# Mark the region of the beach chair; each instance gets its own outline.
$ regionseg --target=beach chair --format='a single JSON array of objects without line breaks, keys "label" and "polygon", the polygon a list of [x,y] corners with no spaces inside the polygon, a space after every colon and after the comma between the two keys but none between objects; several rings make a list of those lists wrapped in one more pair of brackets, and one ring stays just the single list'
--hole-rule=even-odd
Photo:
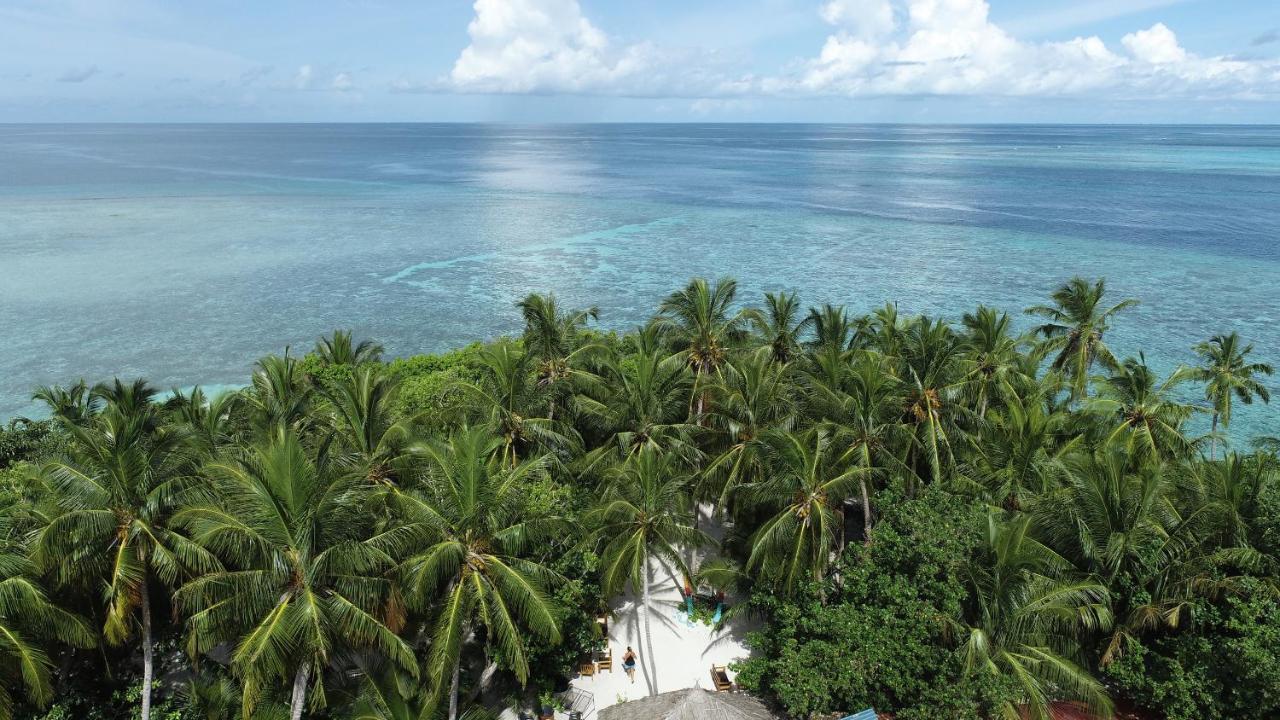
[{"label": "beach chair", "polygon": [[612,651],[610,647],[607,652],[601,654],[596,663],[597,671],[607,671],[612,672],[613,666]]},{"label": "beach chair", "polygon": [[843,718],[840,720],[878,720],[878,716],[874,709],[868,708],[861,711]]},{"label": "beach chair", "polygon": [[712,682],[717,692],[732,690],[733,685],[727,674],[727,667],[722,665],[718,666],[713,664],[711,667],[711,676]]}]

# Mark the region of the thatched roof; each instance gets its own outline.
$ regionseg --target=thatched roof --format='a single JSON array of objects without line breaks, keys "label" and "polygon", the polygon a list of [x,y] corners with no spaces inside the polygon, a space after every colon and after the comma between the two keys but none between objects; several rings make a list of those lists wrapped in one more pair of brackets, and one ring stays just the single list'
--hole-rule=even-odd
[{"label": "thatched roof", "polygon": [[599,712],[599,720],[781,720],[781,716],[773,714],[761,702],[750,696],[740,693],[719,692],[715,693],[695,688],[665,693],[652,697],[631,701],[606,708]]}]

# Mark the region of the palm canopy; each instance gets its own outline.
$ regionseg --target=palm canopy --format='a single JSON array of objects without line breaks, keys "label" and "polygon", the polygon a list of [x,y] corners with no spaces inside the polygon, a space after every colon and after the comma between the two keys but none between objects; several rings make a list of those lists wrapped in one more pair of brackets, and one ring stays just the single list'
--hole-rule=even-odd
[{"label": "palm canopy", "polygon": [[798,355],[800,347],[800,339],[803,333],[799,318],[800,306],[797,293],[764,293],[765,302],[763,310],[756,311],[750,314],[749,319],[762,347],[767,347],[771,356],[775,361],[785,363],[790,361]]},{"label": "palm canopy", "polygon": [[725,277],[712,284],[701,278],[694,279],[683,289],[670,294],[661,304],[656,322],[668,328],[676,346],[695,375],[691,408],[695,418],[701,418],[705,411],[706,397],[701,383],[725,362],[730,347],[744,339],[752,313],[744,309],[734,311],[732,307],[737,287],[736,280]]},{"label": "palm canopy", "polygon": [[704,470],[704,477],[710,484],[705,488],[716,495],[721,509],[726,508],[739,483],[756,481],[763,471],[753,441],[768,429],[775,427],[791,427],[796,419],[790,367],[774,360],[770,348],[761,348],[755,352],[727,362],[718,372],[712,395],[717,399],[709,422],[715,434],[714,447],[715,457]]},{"label": "palm canopy", "polygon": [[1127,358],[1110,376],[1099,382],[1099,393],[1087,406],[1088,411],[1107,417],[1113,428],[1105,441],[1122,444],[1133,454],[1144,457],[1167,459],[1185,456],[1194,444],[1183,434],[1183,425],[1195,410],[1193,406],[1177,401],[1173,390],[1191,376],[1186,369],[1179,367],[1161,382],[1140,353],[1139,358]]},{"label": "palm canopy", "polygon": [[371,482],[399,482],[402,476],[410,471],[417,440],[414,424],[415,418],[403,416],[396,411],[396,403],[399,390],[398,380],[379,366],[361,367],[323,391],[330,404],[338,461],[353,472]]},{"label": "palm canopy", "polygon": [[262,433],[274,432],[281,428],[301,429],[310,422],[314,387],[297,361],[286,349],[282,356],[272,355],[260,359],[255,365],[251,386],[242,391],[253,425]]},{"label": "palm canopy", "polygon": [[86,648],[95,645],[95,635],[86,621],[50,602],[43,591],[32,579],[33,569],[23,555],[0,551],[0,679],[0,720],[12,719],[15,701],[10,688],[21,684],[26,700],[43,709],[53,698],[52,670],[54,665],[44,645],[48,641],[55,640],[76,647]]},{"label": "palm canopy", "polygon": [[1213,414],[1213,430],[1215,434],[1219,421],[1225,429],[1231,427],[1233,399],[1237,399],[1248,406],[1255,397],[1269,404],[1270,394],[1268,388],[1256,377],[1260,375],[1272,376],[1274,369],[1270,364],[1249,362],[1248,357],[1253,351],[1253,344],[1245,344],[1236,332],[1215,336],[1206,342],[1196,345],[1194,349],[1202,363],[1192,372],[1196,380],[1205,383],[1205,396],[1212,406]]},{"label": "palm canopy", "polygon": [[1007,679],[1019,690],[1018,697],[999,706],[1000,716],[1009,720],[1048,720],[1050,702],[1059,699],[1083,700],[1098,717],[1110,717],[1113,707],[1102,685],[1073,659],[1080,654],[1081,640],[1090,633],[1109,630],[1112,622],[1107,587],[1091,580],[1071,581],[1072,564],[1030,536],[1028,517],[1001,522],[994,513],[989,516],[983,549],[988,558],[971,564],[968,577],[969,592],[962,618],[951,623],[951,632],[959,637],[966,671]]},{"label": "palm canopy", "polygon": [[380,361],[384,350],[381,345],[371,340],[354,341],[352,331],[335,330],[331,336],[318,339],[314,350],[315,354],[327,365],[357,365]]},{"label": "palm canopy", "polygon": [[1027,359],[1018,351],[1025,340],[1013,333],[1012,320],[1009,315],[986,306],[979,306],[975,312],[963,314],[962,322],[966,331],[961,341],[963,350],[964,382],[966,393],[976,404],[976,415],[980,420],[994,401],[997,406],[1034,386],[1035,367],[1028,367]]},{"label": "palm canopy", "polygon": [[434,605],[436,614],[427,665],[435,699],[442,696],[452,677],[451,715],[456,714],[459,662],[470,631],[485,629],[488,648],[504,661],[522,683],[528,678],[527,637],[558,643],[560,634],[554,603],[546,589],[559,579],[551,570],[527,557],[534,545],[564,528],[554,518],[530,517],[525,512],[526,484],[545,473],[551,460],[546,454],[509,465],[496,452],[503,442],[481,427],[459,430],[446,441],[431,442],[424,448],[428,477],[422,485],[396,494],[395,503],[403,524],[384,534],[379,543],[405,558],[397,569],[412,605],[422,610]]},{"label": "palm canopy", "polygon": [[161,424],[158,409],[151,401],[156,391],[140,381],[127,385],[119,381],[94,389],[106,404],[87,426],[64,420],[70,439],[68,456],[49,462],[40,472],[60,511],[36,535],[31,558],[42,572],[53,571],[60,584],[104,583],[107,608],[104,631],[108,641],[120,644],[132,635],[134,614],[146,601],[145,587],[151,575],[172,586],[187,572],[203,572],[216,568],[216,562],[208,553],[167,528],[166,522],[176,503],[185,495],[196,491],[188,474],[190,462],[182,433]]},{"label": "palm canopy", "polygon": [[292,716],[297,720],[310,690],[312,708],[324,706],[324,669],[343,648],[374,649],[411,673],[417,668],[410,647],[396,634],[404,621],[402,606],[388,576],[395,560],[370,540],[365,500],[372,489],[360,479],[338,471],[323,457],[312,457],[294,433],[281,429],[239,457],[210,464],[206,470],[218,489],[218,502],[196,505],[178,513],[173,520],[196,542],[222,559],[226,567],[183,584],[175,598],[186,615],[191,653],[207,652],[230,638],[236,639],[230,662],[244,682],[243,711],[248,718],[273,683],[292,683]]},{"label": "palm canopy", "polygon": [[542,415],[548,406],[549,391],[535,382],[532,369],[535,358],[514,343],[505,341],[484,348],[480,353],[482,380],[477,383],[458,383],[460,387],[474,399],[479,413],[487,421],[490,431],[500,436],[503,442],[496,452],[512,467],[528,454],[544,451],[566,453],[578,447],[580,441],[571,426]]},{"label": "palm canopy", "polygon": [[840,462],[838,452],[831,447],[831,434],[826,428],[815,428],[804,432],[770,431],[756,441],[767,472],[761,480],[743,489],[751,501],[772,515],[756,529],[747,565],[777,582],[788,593],[806,579],[822,581],[842,534],[843,518],[842,504],[852,493],[863,470]]},{"label": "palm canopy", "polygon": [[1051,367],[1069,376],[1072,382],[1072,398],[1077,399],[1085,397],[1091,370],[1095,362],[1111,370],[1119,364],[1104,342],[1104,335],[1109,330],[1111,321],[1120,312],[1137,304],[1137,300],[1127,299],[1107,308],[1102,303],[1105,292],[1105,280],[1100,279],[1091,284],[1083,278],[1075,277],[1052,293],[1053,305],[1037,305],[1027,309],[1026,314],[1043,317],[1046,321],[1034,330],[1045,338],[1045,352],[1055,355]]},{"label": "palm canopy", "polygon": [[646,587],[650,559],[658,559],[688,578],[689,570],[681,555],[684,550],[709,544],[709,538],[695,527],[691,491],[692,475],[675,456],[650,447],[644,449],[610,472],[605,493],[598,507],[590,513],[588,523],[594,530],[594,537],[603,540],[601,577],[603,589],[610,594],[621,592],[629,585],[638,592]]}]

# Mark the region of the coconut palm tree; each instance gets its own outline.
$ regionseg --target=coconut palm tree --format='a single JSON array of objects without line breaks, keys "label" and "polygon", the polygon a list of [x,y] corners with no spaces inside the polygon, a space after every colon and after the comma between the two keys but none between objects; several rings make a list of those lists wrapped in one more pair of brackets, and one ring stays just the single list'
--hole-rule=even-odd
[{"label": "coconut palm tree", "polygon": [[384,350],[381,345],[371,340],[363,340],[357,343],[353,339],[352,331],[335,330],[330,337],[322,337],[317,342],[313,352],[327,365],[346,365],[353,366],[380,361]]},{"label": "coconut palm tree", "polygon": [[536,359],[535,373],[539,386],[549,391],[547,417],[554,421],[558,403],[571,388],[573,379],[580,373],[576,366],[585,357],[601,349],[597,344],[582,342],[582,332],[588,322],[598,320],[598,309],[594,307],[584,310],[562,312],[559,308],[555,296],[532,293],[517,303],[525,322],[523,338],[525,351]]},{"label": "coconut palm tree", "polygon": [[597,370],[597,379],[575,402],[583,424],[607,440],[582,459],[583,471],[612,464],[649,447],[674,453],[690,462],[696,461],[701,451],[693,440],[698,427],[690,421],[685,404],[693,379],[684,359],[652,348],[625,354],[610,353],[603,357]]},{"label": "coconut palm tree", "polygon": [[91,390],[84,380],[80,380],[66,388],[57,385],[41,386],[34,393],[32,399],[42,402],[48,406],[53,416],[78,425],[86,424],[101,408],[101,400]]},{"label": "coconut palm tree", "polygon": [[733,311],[732,306],[736,293],[736,280],[725,277],[712,284],[701,278],[694,279],[683,289],[668,296],[660,305],[658,322],[669,328],[676,344],[694,374],[693,394],[694,398],[692,410],[695,417],[701,419],[704,413],[707,397],[703,386],[725,361],[729,347],[745,336],[747,323],[752,316],[747,310]]},{"label": "coconut palm tree", "polygon": [[1013,334],[1012,321],[1008,314],[986,306],[981,306],[973,313],[965,313],[962,322],[967,331],[962,339],[965,393],[974,400],[977,418],[984,418],[993,399],[998,404],[1030,386],[1035,374],[1034,366],[1028,367],[1027,358],[1018,351],[1023,339]]},{"label": "coconut palm tree", "polygon": [[187,445],[183,434],[161,425],[159,409],[153,402],[155,391],[141,380],[127,385],[116,379],[112,384],[95,387],[94,394],[103,400],[104,407],[86,426],[62,419],[70,440],[69,454],[45,465],[40,471],[60,511],[37,533],[32,550],[33,563],[42,572],[51,572],[62,585],[102,585],[106,607],[104,633],[107,642],[120,645],[140,629],[144,669],[140,717],[149,720],[154,669],[153,656],[151,584],[154,579],[172,587],[188,572],[207,572],[217,568],[215,558],[167,527],[171,509],[184,494],[198,490],[189,483]]},{"label": "coconut palm tree", "polygon": [[212,398],[207,397],[201,387],[197,386],[186,392],[174,388],[169,400],[165,402],[165,409],[173,413],[175,424],[185,432],[189,441],[199,454],[208,457],[233,444],[239,439],[236,412],[243,402],[244,394],[234,391],[224,392]]},{"label": "coconut palm tree", "polygon": [[475,401],[479,415],[485,418],[491,431],[500,436],[503,442],[498,451],[506,463],[513,466],[530,453],[549,451],[564,454],[576,448],[580,443],[573,429],[565,423],[541,416],[549,405],[550,392],[534,380],[533,367],[535,358],[513,343],[504,341],[483,348],[480,353],[482,379],[479,383],[460,382],[458,386]]},{"label": "coconut palm tree", "polygon": [[396,634],[404,622],[403,606],[388,576],[396,562],[372,540],[364,501],[372,489],[363,479],[336,470],[324,456],[313,457],[291,430],[281,428],[237,458],[217,461],[206,468],[217,489],[217,499],[181,510],[173,519],[198,544],[222,559],[225,567],[184,583],[174,598],[187,618],[191,654],[205,653],[232,639],[231,665],[243,682],[243,714],[248,719],[272,683],[290,686],[290,718],[298,720],[309,703],[314,708],[324,705],[324,671],[343,649],[368,649],[381,653],[409,673],[418,671],[411,648]]},{"label": "coconut palm tree", "polygon": [[650,593],[655,568],[664,565],[687,579],[692,576],[680,553],[711,543],[710,539],[695,527],[694,511],[690,493],[692,476],[678,457],[647,446],[610,471],[602,503],[587,515],[587,524],[595,530],[591,538],[603,545],[600,551],[602,590],[611,595],[622,592],[628,585],[641,595],[642,622],[651,665],[649,675],[650,694],[656,694],[657,672],[650,620],[652,612]]},{"label": "coconut palm tree", "polygon": [[1084,436],[1069,433],[1070,416],[1048,406],[1042,393],[1028,395],[1025,401],[1016,395],[1009,396],[1000,409],[991,411],[975,446],[976,454],[966,475],[971,476],[983,497],[989,502],[1013,510],[1021,509],[1028,500],[1054,490],[1068,477],[1066,458],[1081,445]]},{"label": "coconut palm tree", "polygon": [[95,645],[96,638],[89,624],[82,618],[66,611],[49,601],[42,589],[32,580],[33,568],[22,554],[6,550],[0,553],[0,680],[0,720],[9,720],[13,717],[14,699],[11,688],[19,684],[27,701],[39,708],[46,707],[53,697],[52,672],[54,665],[45,646],[49,641],[58,641],[76,647],[87,648]]},{"label": "coconut palm tree", "polygon": [[810,308],[808,315],[802,322],[800,329],[810,334],[809,346],[813,348],[831,348],[842,352],[851,349],[855,335],[854,323],[843,305],[837,306],[828,303],[819,308]]},{"label": "coconut palm tree", "polygon": [[768,347],[772,359],[777,362],[786,363],[794,359],[799,352],[803,331],[799,321],[800,305],[796,293],[774,293],[766,292],[764,309],[751,312],[749,319],[755,330],[763,347]]},{"label": "coconut palm tree", "polygon": [[791,593],[804,580],[822,581],[834,553],[838,553],[843,521],[842,504],[854,491],[863,472],[840,462],[838,453],[832,451],[830,430],[819,427],[802,432],[772,430],[759,438],[761,456],[768,470],[760,481],[744,488],[751,501],[770,514],[753,534],[747,566],[776,581],[784,592]]},{"label": "coconut palm tree", "polygon": [[1162,382],[1147,365],[1141,352],[1138,358],[1128,358],[1116,368],[1114,373],[1099,383],[1099,393],[1086,406],[1090,413],[1101,415],[1113,429],[1105,440],[1112,443],[1123,442],[1136,459],[1149,458],[1169,459],[1183,457],[1189,453],[1193,444],[1183,433],[1183,425],[1195,410],[1194,406],[1176,401],[1173,389],[1190,378],[1190,372],[1182,367],[1177,368]]},{"label": "coconut palm tree", "polygon": [[1224,335],[1217,335],[1206,342],[1196,345],[1194,349],[1200,357],[1202,364],[1194,370],[1194,379],[1206,383],[1205,394],[1213,409],[1210,459],[1216,457],[1217,429],[1220,421],[1224,430],[1229,429],[1232,416],[1233,398],[1247,405],[1251,404],[1256,397],[1269,404],[1269,389],[1257,379],[1258,375],[1272,375],[1274,368],[1268,363],[1250,363],[1247,358],[1253,351],[1253,344],[1244,345],[1237,332]]},{"label": "coconut palm tree", "polygon": [[1077,660],[1083,640],[1089,633],[1108,630],[1112,623],[1107,587],[1090,580],[1071,580],[1072,564],[1028,535],[1029,519],[1024,516],[1002,524],[993,513],[988,520],[983,550],[986,557],[969,564],[969,592],[961,618],[949,624],[950,632],[959,639],[967,673],[986,674],[1006,681],[1020,693],[996,709],[1001,718],[1050,720],[1050,702],[1061,698],[1086,702],[1095,717],[1110,717],[1114,708],[1103,687]]},{"label": "coconut palm tree", "polygon": [[808,403],[817,420],[829,428],[838,447],[843,448],[842,461],[856,468],[863,515],[863,537],[869,543],[873,519],[870,490],[876,480],[895,472],[911,476],[913,472],[901,459],[904,450],[910,447],[913,437],[902,421],[902,408],[906,401],[905,388],[895,375],[889,362],[877,353],[861,351],[855,354],[851,363],[835,362],[833,371],[808,375],[806,386]]},{"label": "coconut palm tree", "polygon": [[1036,305],[1025,310],[1027,314],[1045,318],[1046,322],[1035,328],[1035,332],[1045,338],[1044,351],[1048,354],[1055,353],[1051,368],[1067,375],[1072,381],[1072,399],[1077,400],[1085,398],[1093,365],[1097,363],[1108,369],[1114,369],[1119,363],[1104,342],[1104,337],[1114,317],[1123,310],[1137,305],[1137,300],[1127,299],[1104,309],[1102,302],[1105,292],[1105,280],[1100,279],[1091,284],[1083,278],[1075,277],[1052,293],[1053,305]]},{"label": "coconut palm tree", "polygon": [[275,433],[281,428],[304,429],[310,422],[314,386],[307,379],[303,370],[287,348],[283,356],[270,355],[260,359],[255,365],[251,386],[242,391],[252,424],[263,436]]},{"label": "coconut palm tree", "polygon": [[337,440],[338,460],[370,483],[398,483],[402,475],[406,473],[417,441],[414,429],[414,418],[401,416],[397,411],[398,380],[378,365],[366,365],[355,370],[350,376],[339,379],[331,387],[322,391],[329,401],[332,412],[333,430]]},{"label": "coconut palm tree", "polygon": [[412,606],[420,610],[437,607],[426,668],[432,682],[433,704],[448,692],[450,720],[457,720],[462,650],[474,632],[483,629],[487,642],[485,653],[494,655],[524,683],[530,671],[524,643],[530,638],[559,642],[557,609],[546,589],[558,576],[526,555],[538,542],[546,542],[553,533],[563,537],[565,528],[552,518],[529,517],[524,511],[526,484],[545,472],[552,458],[546,455],[511,463],[503,461],[500,449],[504,441],[482,428],[461,429],[446,441],[430,443],[423,450],[430,480],[395,497],[403,526],[386,533],[386,542],[405,558],[398,570]]},{"label": "coconut palm tree", "polygon": [[915,437],[912,450],[918,475],[939,482],[954,464],[954,443],[966,437],[961,423],[975,424],[978,420],[960,399],[964,378],[961,357],[962,346],[948,324],[921,316],[909,323],[898,341],[900,365],[898,374],[904,381],[906,401],[906,417]]},{"label": "coconut palm tree", "polygon": [[756,352],[727,362],[720,370],[714,388],[715,406],[709,421],[715,434],[712,445],[715,456],[703,472],[703,479],[708,480],[721,510],[725,509],[740,483],[756,481],[764,470],[755,451],[758,447],[753,441],[768,429],[776,427],[790,428],[796,420],[795,393],[791,382],[789,366],[778,361],[771,347],[762,347]]}]

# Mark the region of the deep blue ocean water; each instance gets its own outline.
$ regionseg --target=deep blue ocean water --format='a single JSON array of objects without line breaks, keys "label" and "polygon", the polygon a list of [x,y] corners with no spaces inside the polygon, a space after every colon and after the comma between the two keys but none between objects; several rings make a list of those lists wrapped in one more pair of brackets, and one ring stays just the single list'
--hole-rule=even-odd
[{"label": "deep blue ocean water", "polygon": [[[838,302],[862,312],[896,299],[903,311],[958,316],[981,302],[1020,312],[1073,274],[1107,277],[1114,299],[1137,297],[1143,304],[1121,316],[1109,341],[1121,354],[1143,350],[1162,371],[1193,358],[1189,347],[1215,333],[1236,330],[1256,344],[1256,355],[1280,364],[1280,127],[1215,127],[696,125],[506,126],[426,125],[0,125],[0,418],[36,411],[29,398],[35,384],[143,375],[161,387],[244,383],[254,359],[290,344],[300,351],[337,326],[375,337],[394,355],[437,350],[519,329],[514,302],[531,290],[555,292],[572,305],[598,304],[606,327],[627,328],[646,318],[661,297],[693,276],[736,275],[748,301],[764,290],[797,289],[807,303]],[[1238,409],[1234,434],[1280,433],[1276,409]]]}]

